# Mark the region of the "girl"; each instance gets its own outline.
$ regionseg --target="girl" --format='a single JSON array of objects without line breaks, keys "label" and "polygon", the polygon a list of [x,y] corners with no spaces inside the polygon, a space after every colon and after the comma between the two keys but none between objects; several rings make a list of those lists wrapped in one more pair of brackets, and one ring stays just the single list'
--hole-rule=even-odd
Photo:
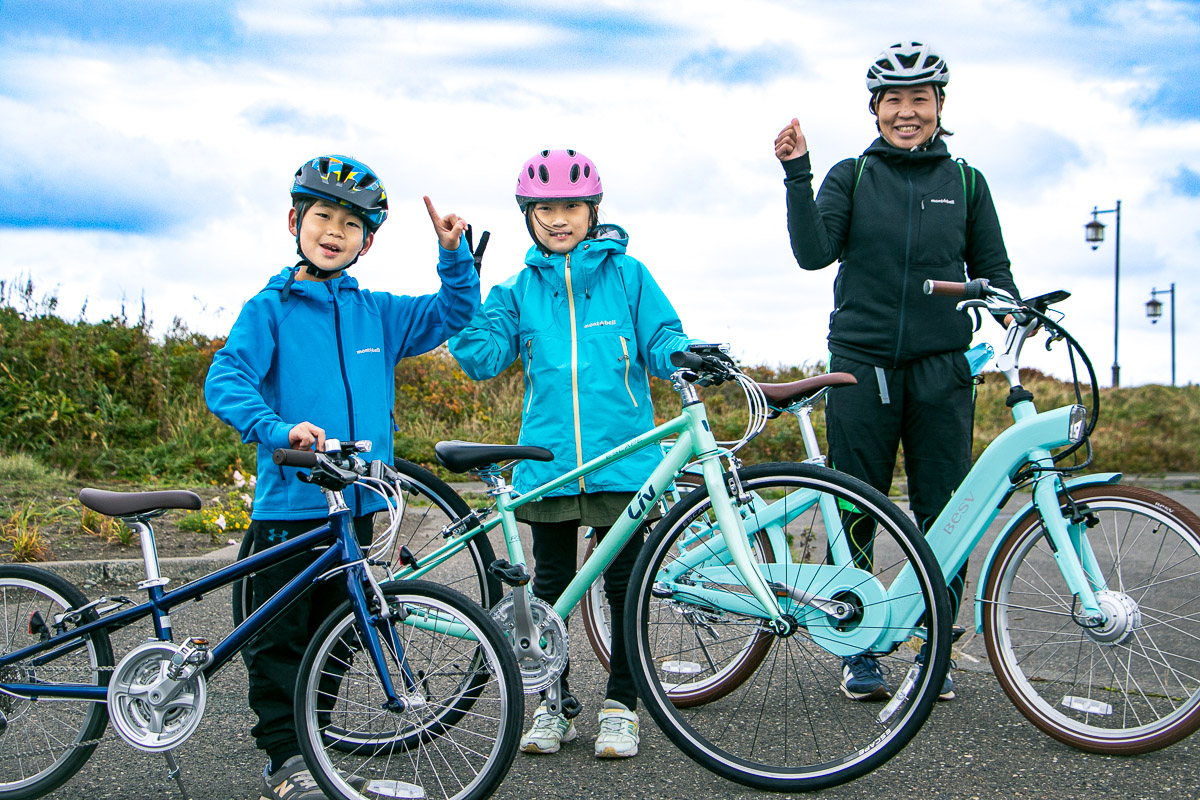
[{"label": "girl", "polygon": [[[597,208],[604,194],[596,166],[575,150],[543,150],[523,164],[515,193],[534,244],[527,253],[525,268],[494,288],[467,327],[450,340],[450,350],[467,374],[477,381],[494,377],[520,356],[526,381],[520,443],[548,447],[555,455],[553,462],[520,462],[512,481],[517,491],[528,491],[653,428],[648,375],[666,378],[674,371],[669,356],[689,346],[677,314],[644,265],[626,254],[627,235],[618,225],[598,225]],[[601,539],[658,463],[660,455],[648,448],[515,511],[518,519],[531,525],[534,561],[533,595],[554,604],[576,572],[578,528],[589,525]],[[626,656],[623,631],[625,589],[642,540],[639,530],[606,571],[604,586],[612,617],[612,664],[595,747],[597,757],[636,756],[639,741],[635,690]],[[578,734],[566,714],[550,714],[543,703],[536,711],[532,727],[522,740],[520,749],[529,753],[553,753]],[[566,672],[562,675],[563,708],[577,713],[579,705],[568,693]]]}]

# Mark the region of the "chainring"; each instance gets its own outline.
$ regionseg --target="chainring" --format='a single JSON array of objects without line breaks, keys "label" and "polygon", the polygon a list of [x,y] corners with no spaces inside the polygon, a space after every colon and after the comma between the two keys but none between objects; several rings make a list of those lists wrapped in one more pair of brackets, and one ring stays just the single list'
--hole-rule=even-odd
[{"label": "chainring", "polygon": [[569,639],[565,621],[556,613],[551,605],[530,594],[528,600],[534,629],[537,633],[543,655],[539,659],[522,653],[516,646],[514,595],[510,592],[491,609],[491,613],[509,639],[516,653],[525,694],[537,693],[547,688],[559,678],[566,668],[569,649]]},{"label": "chainring", "polygon": [[172,679],[167,675],[171,660],[182,648],[172,643],[155,641],[142,644],[131,651],[118,663],[109,684],[107,694],[110,720],[122,738],[137,749],[149,752],[159,752],[173,749],[186,741],[197,728],[205,710],[207,694],[206,681],[202,672],[198,671],[182,681]]}]

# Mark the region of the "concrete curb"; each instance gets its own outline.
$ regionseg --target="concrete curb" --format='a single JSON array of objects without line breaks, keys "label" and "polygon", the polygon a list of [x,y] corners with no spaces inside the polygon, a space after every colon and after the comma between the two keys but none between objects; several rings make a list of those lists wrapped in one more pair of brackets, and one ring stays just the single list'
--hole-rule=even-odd
[{"label": "concrete curb", "polygon": [[[51,561],[29,564],[54,573],[78,586],[110,585],[133,586],[144,580],[146,575],[144,562],[139,558],[133,559],[89,561]],[[171,579],[172,589],[208,574],[237,559],[238,545],[231,545],[201,556],[160,559],[160,574]]]}]

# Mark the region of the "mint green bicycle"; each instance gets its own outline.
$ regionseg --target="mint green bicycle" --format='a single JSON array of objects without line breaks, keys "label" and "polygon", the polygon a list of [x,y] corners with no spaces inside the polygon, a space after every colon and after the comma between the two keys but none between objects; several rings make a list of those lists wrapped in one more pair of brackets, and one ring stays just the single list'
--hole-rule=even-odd
[{"label": "mint green bicycle", "polygon": [[[491,504],[458,516],[448,504],[432,516],[449,520],[436,534],[416,532],[398,554],[394,578],[441,577],[490,595],[489,577],[510,589],[491,609],[515,650],[526,692],[544,692],[550,711],[567,711],[559,682],[570,650],[566,618],[689,463],[703,475],[703,486],[686,495],[650,533],[630,581],[628,646],[640,697],[665,734],[694,760],[726,778],[758,788],[780,791],[810,790],[841,784],[875,769],[902,749],[927,719],[948,666],[950,626],[944,580],[923,537],[894,504],[862,482],[820,466],[792,463],[741,466],[734,453],[764,427],[769,409],[761,388],[741,373],[716,345],[694,346],[689,353],[676,354],[673,382],[683,404],[681,415],[520,497],[503,477],[507,467],[521,459],[550,460],[551,452],[538,447],[443,441],[434,448],[441,463],[454,472],[474,472],[488,487]],[[662,462],[553,606],[532,596],[514,510],[644,447],[661,447],[670,439]],[[842,657],[866,652],[899,659],[911,676],[907,691],[882,708],[848,701],[838,690]],[[736,380],[748,399],[749,421],[742,437],[726,449],[716,443],[696,387]],[[876,525],[876,558],[871,568],[825,563],[825,541],[838,541],[839,507],[855,507]],[[831,513],[832,535],[822,522],[800,532],[778,502],[779,492],[803,492]],[[490,562],[485,576],[477,568],[489,531],[502,531],[508,559]],[[914,666],[916,647],[927,642],[931,657]]]}]

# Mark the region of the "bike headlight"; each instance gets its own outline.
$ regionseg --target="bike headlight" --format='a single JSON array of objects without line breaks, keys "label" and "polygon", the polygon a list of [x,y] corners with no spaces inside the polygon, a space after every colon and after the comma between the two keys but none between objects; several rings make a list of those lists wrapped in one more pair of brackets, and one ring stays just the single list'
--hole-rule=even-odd
[{"label": "bike headlight", "polygon": [[1069,421],[1069,440],[1073,443],[1079,443],[1083,438],[1086,430],[1087,414],[1087,410],[1084,406],[1078,405],[1074,405],[1071,410]]}]

